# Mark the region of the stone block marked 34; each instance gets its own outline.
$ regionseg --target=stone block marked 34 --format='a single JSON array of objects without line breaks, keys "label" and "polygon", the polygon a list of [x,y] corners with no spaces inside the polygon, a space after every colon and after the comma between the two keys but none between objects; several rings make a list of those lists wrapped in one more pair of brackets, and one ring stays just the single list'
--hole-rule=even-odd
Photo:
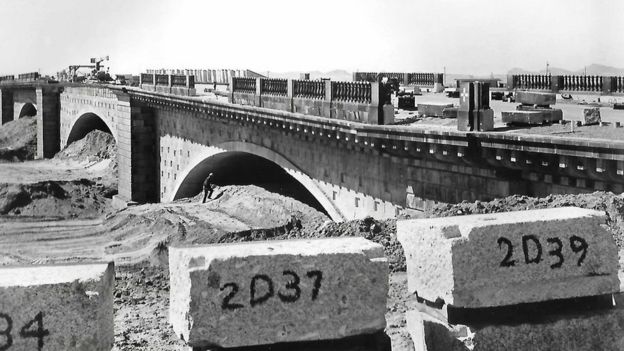
[{"label": "stone block marked 34", "polygon": [[405,251],[408,271],[408,289],[422,298],[432,301],[443,299],[445,303],[458,307],[475,308],[507,305],[613,293],[619,291],[617,247],[611,234],[603,228],[606,218],[602,212],[571,207],[430,219],[399,221],[397,225],[397,236]]},{"label": "stone block marked 34", "polygon": [[113,264],[100,263],[94,264],[27,266],[0,268],[0,350],[13,351],[54,350],[79,350],[110,351],[114,342],[113,321],[113,295],[114,273]]},{"label": "stone block marked 34", "polygon": [[171,284],[170,321],[176,333],[194,347],[234,347],[288,342],[333,339],[376,332],[385,328],[385,314],[388,285],[388,266],[381,246],[361,238],[335,238],[329,239],[274,241],[194,247],[171,247],[169,254]]}]

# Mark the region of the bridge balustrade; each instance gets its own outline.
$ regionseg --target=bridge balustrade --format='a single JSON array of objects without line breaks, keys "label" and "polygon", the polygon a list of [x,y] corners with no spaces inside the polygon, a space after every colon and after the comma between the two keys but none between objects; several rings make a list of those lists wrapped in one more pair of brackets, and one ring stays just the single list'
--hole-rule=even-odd
[{"label": "bridge balustrade", "polygon": [[433,86],[435,82],[435,77],[434,73],[408,73],[408,84],[410,85],[429,86]]},{"label": "bridge balustrade", "polygon": [[316,81],[304,80],[293,80],[293,96],[296,97],[314,99],[325,99],[325,82],[320,80]]},{"label": "bridge balustrade", "polygon": [[178,75],[171,75],[171,86],[174,86],[183,87],[187,86],[187,78],[193,82],[189,82],[190,84],[194,86],[194,76]]},{"label": "bridge balustrade", "polygon": [[15,80],[15,76],[13,75],[7,75],[3,76],[0,76],[0,82],[3,81],[11,81]]},{"label": "bridge balustrade", "polygon": [[620,93],[624,92],[621,85],[622,77],[610,77],[591,75],[566,75],[560,76],[523,74],[521,75],[511,75],[510,84],[509,88],[514,89],[537,90],[549,90],[556,93],[560,91],[606,93]]},{"label": "bridge balustrade", "polygon": [[143,73],[142,73],[140,77],[141,79],[141,84],[148,84],[153,85],[154,83],[154,74],[148,73],[147,74]]},{"label": "bridge balustrade", "polygon": [[236,77],[232,78],[232,92],[254,93],[256,92],[256,79],[254,78],[243,78]]},{"label": "bridge balustrade", "polygon": [[385,124],[392,123],[394,119],[394,108],[384,106],[390,103],[390,90],[380,87],[380,83],[358,82],[333,82],[329,80],[294,80],[254,78],[234,78],[232,81],[229,101],[233,103],[301,113],[332,118],[349,120],[372,124]]},{"label": "bridge balustrade", "polygon": [[443,84],[443,74],[439,73],[418,73],[396,72],[388,72],[384,73],[372,72],[355,72],[353,75],[353,80],[355,81],[376,82],[380,76],[391,79],[396,78],[402,85],[412,85],[429,87],[433,87],[437,84]]},{"label": "bridge balustrade", "polygon": [[332,100],[363,103],[371,103],[371,86],[369,82],[332,82]]},{"label": "bridge balustrade", "polygon": [[288,93],[288,83],[286,79],[261,79],[261,94],[268,94],[282,96],[286,96]]},{"label": "bridge balustrade", "polygon": [[23,80],[21,81],[30,80],[34,80],[39,79],[40,76],[38,72],[30,72],[28,73],[19,74],[18,76],[18,80]]},{"label": "bridge balustrade", "polygon": [[160,86],[169,86],[169,75],[163,74],[156,74],[155,77],[155,85]]},{"label": "bridge balustrade", "polygon": [[614,77],[615,85],[615,91],[619,93],[624,93],[624,77],[620,76],[618,77]]}]

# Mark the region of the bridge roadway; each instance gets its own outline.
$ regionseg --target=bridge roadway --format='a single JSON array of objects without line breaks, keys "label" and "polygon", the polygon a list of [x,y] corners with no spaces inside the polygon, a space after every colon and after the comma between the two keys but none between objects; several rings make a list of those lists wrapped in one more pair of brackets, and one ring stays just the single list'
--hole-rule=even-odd
[{"label": "bridge roadway", "polygon": [[13,94],[18,90],[35,90],[38,125],[38,157],[49,157],[73,140],[77,140],[93,129],[109,130],[118,142],[119,173],[119,201],[151,202],[168,201],[199,193],[203,179],[209,172],[224,173],[233,164],[240,164],[236,171],[255,176],[257,160],[269,161],[279,166],[305,188],[313,199],[335,220],[359,218],[369,215],[378,218],[394,217],[402,210],[423,210],[436,203],[484,200],[515,194],[542,196],[553,193],[574,193],[606,190],[618,193],[624,192],[624,141],[578,139],[550,136],[487,132],[465,132],[407,127],[370,125],[267,109],[158,93],[117,86],[38,84],[4,85],[0,86],[3,99],[3,122],[10,120],[4,101],[8,96],[15,105],[23,94]]}]

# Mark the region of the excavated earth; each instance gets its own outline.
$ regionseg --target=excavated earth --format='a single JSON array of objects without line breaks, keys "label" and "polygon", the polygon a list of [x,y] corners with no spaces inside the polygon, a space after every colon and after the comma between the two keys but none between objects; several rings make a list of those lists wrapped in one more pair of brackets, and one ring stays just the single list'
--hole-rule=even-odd
[{"label": "excavated earth", "polygon": [[[33,153],[18,157],[10,156],[8,162],[0,165],[0,265],[116,260],[115,296],[115,350],[179,350],[184,346],[167,323],[169,288],[166,248],[173,243],[194,243],[199,244],[344,236],[361,236],[383,245],[391,268],[387,310],[387,333],[391,338],[394,350],[409,350],[412,346],[406,327],[405,314],[408,300],[403,250],[396,238],[396,220],[379,221],[369,218],[341,223],[331,222],[327,216],[294,199],[270,192],[254,185],[217,187],[214,199],[202,205],[200,195],[166,204],[147,204],[116,211],[111,207],[111,198],[116,192],[116,146],[112,135],[95,131],[70,145],[52,159],[41,161],[14,162],[32,158]],[[438,206],[423,216],[436,217],[566,206],[576,206],[604,211],[608,214],[608,226],[620,247],[624,245],[624,195],[598,192],[584,195],[553,195],[543,198],[512,196],[487,202],[464,203]],[[34,134],[16,133],[26,126],[35,129],[26,118],[0,127],[0,147],[12,150],[35,145]]]}]

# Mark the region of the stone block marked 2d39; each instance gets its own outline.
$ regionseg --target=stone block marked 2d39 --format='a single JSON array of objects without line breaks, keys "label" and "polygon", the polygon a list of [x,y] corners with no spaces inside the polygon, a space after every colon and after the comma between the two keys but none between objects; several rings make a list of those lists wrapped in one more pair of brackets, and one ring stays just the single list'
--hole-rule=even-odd
[{"label": "stone block marked 2d39", "polygon": [[0,350],[15,351],[52,350],[77,350],[110,351],[114,343],[113,318],[113,298],[114,270],[112,262],[92,264],[58,265],[8,267],[0,268]]},{"label": "stone block marked 2d39", "polygon": [[411,292],[429,301],[443,299],[445,303],[458,307],[472,308],[489,307],[613,293],[619,291],[617,247],[611,234],[603,228],[606,218],[602,212],[571,207],[430,219],[398,221],[397,226],[397,236],[405,251],[408,275],[408,287]]},{"label": "stone block marked 2d39", "polygon": [[327,340],[377,332],[384,329],[386,303],[388,288],[388,265],[382,246],[361,238],[334,238],[328,239],[273,241],[193,247],[170,247],[169,254],[171,288],[170,293],[170,321],[175,332],[192,347],[236,347],[302,341]]}]

